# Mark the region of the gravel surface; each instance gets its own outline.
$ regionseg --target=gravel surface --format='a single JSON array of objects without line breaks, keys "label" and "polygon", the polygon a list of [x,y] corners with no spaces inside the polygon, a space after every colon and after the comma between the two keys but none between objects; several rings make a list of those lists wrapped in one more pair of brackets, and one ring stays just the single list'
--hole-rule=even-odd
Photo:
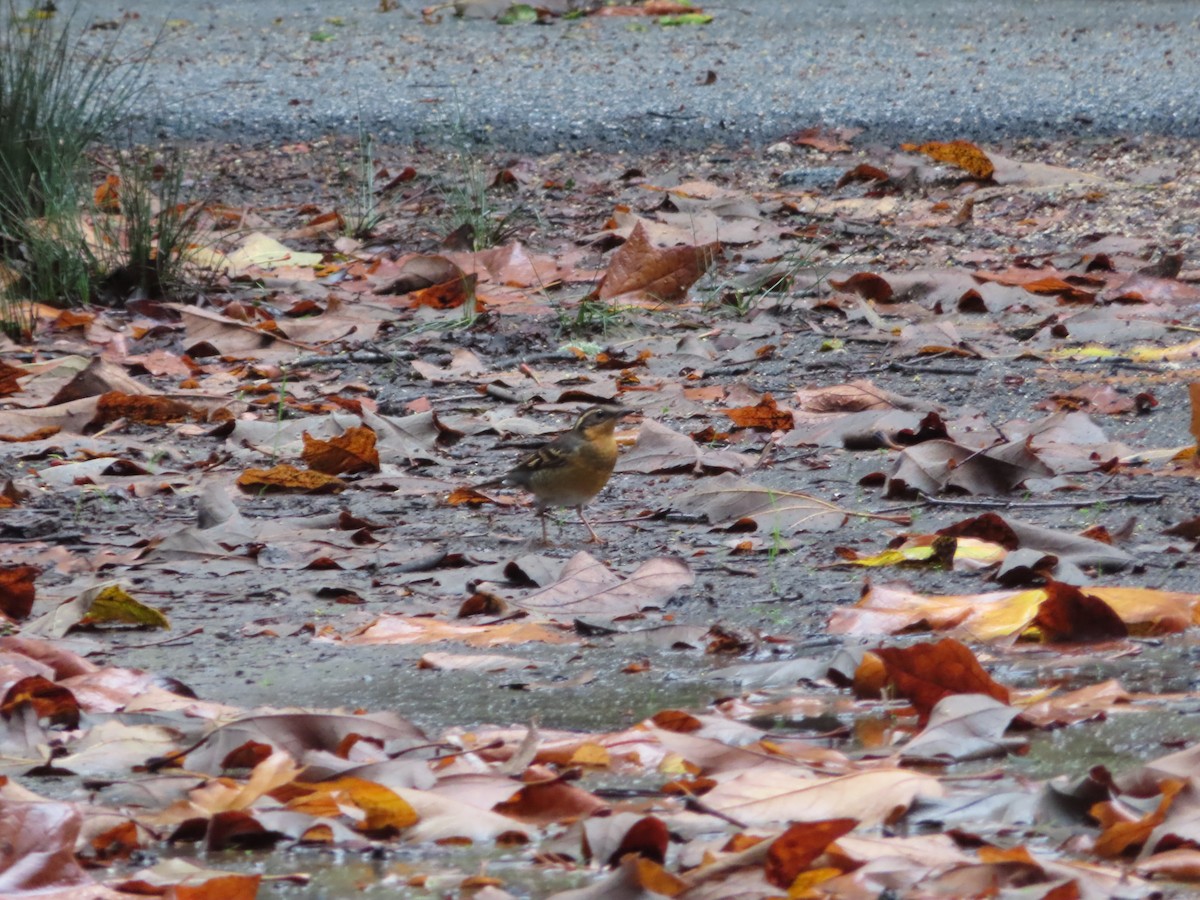
[{"label": "gravel surface", "polygon": [[647,18],[593,18],[514,27],[456,17],[447,9],[432,25],[423,21],[417,2],[383,14],[374,0],[332,5],[271,0],[266,2],[189,4],[148,0],[87,3],[86,18],[128,21],[120,40],[143,47],[162,31],[149,71],[152,86],[143,108],[149,136],[260,142],[357,131],[359,115],[376,137],[389,142],[445,142],[461,130],[494,146],[525,152],[588,148],[643,150],[648,147],[759,144],[811,125],[862,126],[870,139],[882,141],[1137,133],[1200,136],[1200,6],[1193,2],[1092,2],[1085,0],[980,3],[925,0],[830,3],[741,0],[733,6],[705,6],[716,18],[709,26],[660,27]]}]

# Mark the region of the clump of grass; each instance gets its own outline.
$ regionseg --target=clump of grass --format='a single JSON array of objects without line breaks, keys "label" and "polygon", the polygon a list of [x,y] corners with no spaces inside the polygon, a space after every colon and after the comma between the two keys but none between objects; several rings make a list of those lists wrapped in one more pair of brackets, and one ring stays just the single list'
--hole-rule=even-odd
[{"label": "clump of grass", "polygon": [[345,234],[356,239],[365,239],[371,237],[384,218],[384,207],[378,195],[376,174],[377,170],[374,155],[374,138],[360,125],[353,172],[351,173],[353,193],[347,213],[343,216]]},{"label": "clump of grass", "polygon": [[627,324],[627,309],[607,300],[585,297],[577,305],[573,316],[561,311],[559,317],[559,326],[563,332],[576,335],[600,335],[606,337],[613,331]]},{"label": "clump of grass", "polygon": [[448,233],[459,238],[461,243],[475,250],[481,250],[500,245],[507,241],[534,219],[532,212],[524,204],[506,204],[497,200],[497,195],[504,188],[499,184],[488,181],[486,170],[481,160],[466,149],[460,149],[457,155],[460,178],[445,191]]},{"label": "clump of grass", "polygon": [[169,153],[157,161],[148,153],[130,153],[120,173],[115,175],[114,201],[93,211],[94,234],[91,270],[94,276],[93,299],[111,305],[119,305],[132,296],[159,297],[175,293],[187,283],[195,268],[189,268],[189,251],[195,247],[200,232],[203,206],[188,196],[183,158],[175,153]]},{"label": "clump of grass", "polygon": [[72,27],[73,16],[31,15],[19,13],[15,0],[0,3],[0,262],[15,277],[4,280],[0,328],[18,333],[27,317],[21,312],[33,299],[62,304],[88,298],[91,278],[85,230],[79,218],[82,200],[88,195],[88,149],[116,131],[142,85],[142,67],[116,58],[114,34],[98,48],[90,48]]}]

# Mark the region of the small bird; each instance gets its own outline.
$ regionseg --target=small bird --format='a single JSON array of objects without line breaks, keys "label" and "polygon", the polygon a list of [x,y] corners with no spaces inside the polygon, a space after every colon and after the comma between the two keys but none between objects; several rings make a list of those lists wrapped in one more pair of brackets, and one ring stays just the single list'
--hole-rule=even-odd
[{"label": "small bird", "polygon": [[503,484],[524,488],[534,495],[539,516],[542,520],[543,543],[547,543],[546,510],[552,507],[573,507],[590,533],[590,542],[604,543],[585,516],[582,508],[603,489],[612,474],[617,457],[617,446],[614,436],[615,423],[629,411],[619,406],[596,406],[583,411],[571,428],[520,460],[506,475],[474,486],[478,488],[496,487]]}]

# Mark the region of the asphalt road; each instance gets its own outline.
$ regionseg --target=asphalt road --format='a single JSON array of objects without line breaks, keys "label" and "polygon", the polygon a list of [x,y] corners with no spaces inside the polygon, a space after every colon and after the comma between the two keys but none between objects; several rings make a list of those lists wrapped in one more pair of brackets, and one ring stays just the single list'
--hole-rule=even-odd
[{"label": "asphalt road", "polygon": [[142,47],[163,28],[147,72],[151,83],[140,109],[152,134],[255,142],[357,132],[358,120],[385,142],[444,141],[460,131],[521,152],[592,147],[605,150],[770,142],[791,131],[815,125],[858,126],[880,141],[1144,133],[1200,136],[1200,5],[1192,0],[1053,0],[1006,2],[847,0],[736,0],[736,5],[705,6],[716,18],[709,26],[659,27],[644,19],[604,18],[515,26],[455,18],[448,10],[436,24],[423,23],[419,3],[403,0],[399,9],[382,14],[376,0],[316,3],[264,0],[218,3],[92,0],[83,4],[83,16],[110,19],[134,12],[120,40]]}]

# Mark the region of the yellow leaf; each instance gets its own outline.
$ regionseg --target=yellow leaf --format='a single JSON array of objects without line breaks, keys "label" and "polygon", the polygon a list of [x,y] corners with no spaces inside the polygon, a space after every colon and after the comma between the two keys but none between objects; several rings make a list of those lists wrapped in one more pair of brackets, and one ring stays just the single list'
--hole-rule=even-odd
[{"label": "yellow leaf", "polygon": [[571,764],[602,768],[609,766],[612,760],[606,748],[598,744],[592,743],[585,743],[576,749],[571,758]]},{"label": "yellow leaf", "polygon": [[84,625],[115,624],[125,624],[170,629],[169,621],[161,611],[141,603],[128,594],[118,585],[108,585],[98,592],[79,624]]}]

